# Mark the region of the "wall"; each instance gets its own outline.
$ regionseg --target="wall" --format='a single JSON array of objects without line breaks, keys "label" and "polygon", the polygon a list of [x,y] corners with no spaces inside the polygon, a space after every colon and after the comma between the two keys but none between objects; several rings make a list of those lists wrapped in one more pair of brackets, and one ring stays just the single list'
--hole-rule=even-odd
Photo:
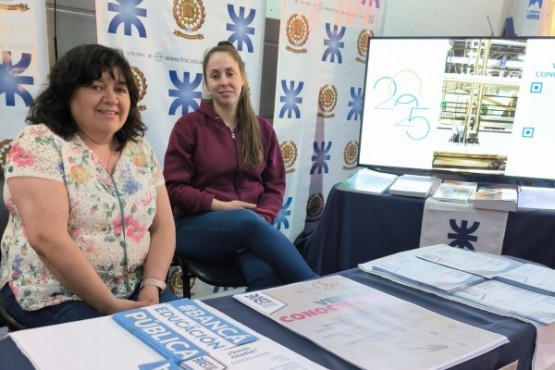
[{"label": "wall", "polygon": [[489,36],[493,31],[495,35],[500,35],[503,29],[505,18],[511,15],[514,1],[527,3],[528,0],[464,0],[460,1],[446,0],[389,0],[387,4],[384,27],[384,36]]}]

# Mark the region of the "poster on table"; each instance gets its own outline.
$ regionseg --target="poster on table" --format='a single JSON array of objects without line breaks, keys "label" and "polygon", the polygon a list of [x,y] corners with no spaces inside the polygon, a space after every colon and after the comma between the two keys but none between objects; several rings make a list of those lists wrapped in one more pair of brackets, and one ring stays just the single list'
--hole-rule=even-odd
[{"label": "poster on table", "polygon": [[282,0],[274,118],[274,127],[278,136],[287,171],[287,188],[283,206],[275,225],[292,240],[304,230],[314,229],[322,213],[328,193],[333,185],[347,178],[356,169],[364,76],[368,37],[382,35],[386,0]]},{"label": "poster on table", "polygon": [[[260,291],[244,293],[233,297],[288,329],[304,337],[362,369],[445,369],[487,352],[507,342],[507,337],[457,321],[339,275],[336,275]],[[432,344],[436,347],[434,351],[414,351],[419,347]],[[368,357],[368,353],[380,354]]]},{"label": "poster on table", "polygon": [[46,10],[44,1],[24,1],[0,0],[0,24],[2,28],[0,35],[0,49],[1,53],[0,68],[0,115],[2,119],[0,127],[0,157],[3,162],[11,141],[24,126],[29,107],[46,82],[49,65],[47,34],[46,29]]}]

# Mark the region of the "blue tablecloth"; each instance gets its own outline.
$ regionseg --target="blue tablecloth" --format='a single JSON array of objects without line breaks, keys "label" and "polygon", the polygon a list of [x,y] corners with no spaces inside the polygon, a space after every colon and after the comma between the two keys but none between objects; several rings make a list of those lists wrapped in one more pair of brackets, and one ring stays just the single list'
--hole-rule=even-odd
[{"label": "blue tablecloth", "polygon": [[[398,196],[385,193],[379,196],[362,193],[338,190],[336,185],[330,192],[318,226],[306,244],[304,254],[310,266],[319,274],[328,274],[345,270],[355,267],[361,263],[395,253],[419,247],[425,198],[421,198]],[[502,249],[503,254],[521,258],[555,268],[555,211],[511,211],[508,217]]]},{"label": "blue tablecloth", "polygon": [[[363,272],[357,268],[339,273],[342,275],[400,298],[417,304],[432,311],[472,325],[504,335],[508,338],[509,342],[491,351],[452,368],[452,370],[495,370],[518,360],[518,370],[530,370],[535,344],[536,331],[533,325],[510,318],[500,316],[480,310],[430,294],[391,282],[385,279]],[[268,318],[259,314],[229,296],[209,300],[205,302],[273,340],[330,369],[337,370],[355,370],[356,367],[329,352],[322,349],[308,340],[292,332]],[[17,348],[9,337],[0,342],[0,369],[34,370],[32,366],[22,353]],[[368,356],[380,356],[370,348]],[[407,369],[411,369],[411,365],[407,363]]]}]

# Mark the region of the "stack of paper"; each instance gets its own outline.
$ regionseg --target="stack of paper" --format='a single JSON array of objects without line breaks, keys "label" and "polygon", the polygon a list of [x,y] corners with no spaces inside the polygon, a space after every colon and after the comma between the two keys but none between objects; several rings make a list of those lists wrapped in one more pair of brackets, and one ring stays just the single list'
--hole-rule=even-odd
[{"label": "stack of paper", "polygon": [[543,266],[525,263],[527,264],[522,264],[518,267],[497,275],[495,278],[513,285],[521,287],[544,294],[555,296],[555,270]]},{"label": "stack of paper", "polygon": [[444,293],[449,294],[455,291],[460,290],[485,280],[478,276],[462,271],[450,268],[421,259],[413,255],[399,255],[399,256],[373,264],[372,269],[378,273],[384,273],[388,275],[404,281],[415,287],[424,286],[432,290],[438,290]]},{"label": "stack of paper", "polygon": [[476,191],[477,187],[477,182],[451,181],[447,180],[440,184],[436,191],[433,193],[432,198],[437,200],[456,203],[467,203],[471,197],[473,197]]},{"label": "stack of paper", "polygon": [[474,208],[480,208],[505,211],[516,211],[518,200],[518,190],[516,187],[504,186],[485,186],[478,188],[473,201]]},{"label": "stack of paper", "polygon": [[[524,321],[549,325],[555,323],[555,285],[554,281],[555,271],[540,266],[523,264],[508,258],[454,248],[447,245],[436,245],[403,252],[370,261],[359,265],[362,270],[422,290],[495,313],[514,317]],[[468,273],[481,280],[462,279],[456,280],[457,275],[437,272],[441,270],[415,262],[416,259],[431,264],[434,260],[440,267],[454,271]]]},{"label": "stack of paper", "polygon": [[379,172],[368,169],[360,169],[354,174],[338,186],[338,189],[348,191],[367,193],[377,195],[382,194],[394,182],[397,177],[397,175]]},{"label": "stack of paper", "polygon": [[409,196],[426,198],[432,190],[433,186],[437,184],[440,180],[437,178],[428,176],[408,175],[402,175],[396,179],[394,183],[389,187],[389,193],[397,195]]}]

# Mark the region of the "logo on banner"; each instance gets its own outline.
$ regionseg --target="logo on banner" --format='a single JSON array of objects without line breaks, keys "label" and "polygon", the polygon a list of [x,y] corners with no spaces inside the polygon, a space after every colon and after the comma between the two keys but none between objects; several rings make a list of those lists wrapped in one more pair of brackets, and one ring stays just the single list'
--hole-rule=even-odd
[{"label": "logo on banner", "polygon": [[333,85],[326,84],[319,89],[318,103],[319,111],[317,115],[324,118],[332,118],[336,116],[333,111],[336,106],[337,102],[338,95],[336,87]]},{"label": "logo on banner", "polygon": [[344,156],[343,154],[345,166],[341,167],[345,170],[351,170],[356,168],[357,166],[357,161],[359,149],[359,145],[357,141],[349,141],[346,145],[344,151]]},{"label": "logo on banner", "polygon": [[193,81],[191,81],[191,72],[183,72],[183,80],[180,80],[175,70],[169,70],[169,78],[177,89],[169,89],[169,97],[175,97],[175,99],[172,103],[169,108],[168,114],[175,115],[178,108],[182,108],[181,116],[188,112],[196,109],[200,106],[195,99],[201,100],[202,96],[202,92],[197,90],[202,82],[202,74],[195,72]]},{"label": "logo on banner", "polygon": [[[133,66],[132,69],[134,80],[138,88],[139,93],[138,102],[139,102],[143,99],[146,94],[148,86],[146,82],[146,79],[144,73],[137,67]],[[137,107],[139,111],[143,111],[147,109],[145,105],[138,105]]]},{"label": "logo on banner", "polygon": [[354,58],[358,62],[365,64],[367,61],[368,42],[369,38],[374,36],[373,32],[370,30],[362,30],[359,35],[357,41],[357,48],[358,56]]},{"label": "logo on banner", "polygon": [[286,203],[283,205],[278,214],[274,222],[274,226],[279,230],[280,230],[282,225],[283,225],[284,229],[289,229],[289,222],[288,217],[292,216],[291,215],[291,211],[290,206],[291,208],[293,198],[291,197],[287,197]]},{"label": "logo on banner", "polygon": [[12,5],[2,4],[0,6],[0,11],[5,11],[3,10],[12,11],[26,11],[30,9],[28,5],[26,4],[16,4]]},{"label": "logo on banner", "polygon": [[314,222],[319,220],[322,214],[324,207],[325,203],[324,201],[324,197],[322,193],[315,193],[310,195],[308,200],[306,209],[307,215],[306,222]]},{"label": "logo on banner", "polygon": [[345,26],[340,27],[337,25],[333,25],[333,30],[330,23],[326,23],[326,26],[325,26],[328,39],[324,40],[324,45],[327,47],[323,54],[322,61],[326,61],[328,58],[331,63],[335,62],[337,56],[337,63],[342,64],[342,57],[341,50],[344,46],[344,42],[340,40],[344,37],[346,30]]},{"label": "logo on banner", "polygon": [[146,31],[139,17],[146,17],[147,13],[146,9],[136,6],[143,1],[133,0],[117,0],[118,4],[112,3],[108,3],[108,11],[119,13],[113,17],[108,26],[108,33],[117,34],[117,28],[123,23],[124,35],[131,36],[133,25],[139,33],[139,37],[146,38]]},{"label": "logo on banner", "polygon": [[283,118],[287,112],[287,118],[291,118],[293,112],[295,114],[295,118],[301,118],[301,113],[298,104],[302,104],[302,97],[297,96],[301,93],[304,86],[304,82],[300,81],[296,87],[295,85],[295,81],[289,81],[289,87],[285,80],[281,80],[281,86],[285,95],[280,96],[280,103],[284,103],[279,113],[279,118]]},{"label": "logo on banner", "polygon": [[22,76],[21,73],[25,71],[30,65],[32,58],[32,54],[28,53],[21,53],[21,59],[14,66],[12,59],[12,53],[9,51],[2,51],[2,60],[0,66],[0,95],[5,94],[6,106],[16,106],[15,97],[16,94],[20,96],[27,107],[31,105],[33,99],[31,95],[22,85],[33,85],[34,80],[32,76]]},{"label": "logo on banner", "polygon": [[362,114],[363,100],[363,95],[362,88],[350,87],[350,93],[352,100],[348,104],[351,108],[347,116],[347,120],[358,120],[360,115]]},{"label": "logo on banner", "polygon": [[537,20],[540,18],[540,14],[543,0],[529,0],[529,3],[526,16],[526,19],[533,20]]},{"label": "logo on banner", "polygon": [[456,219],[450,219],[449,224],[451,228],[454,232],[447,234],[448,239],[453,240],[453,241],[449,243],[450,246],[464,249],[475,250],[474,246],[471,242],[475,242],[479,239],[477,236],[472,234],[476,233],[480,225],[480,222],[473,222],[469,227],[469,223],[466,219],[461,221],[461,226],[457,225]]},{"label": "logo on banner", "polygon": [[249,13],[245,14],[245,7],[241,6],[239,8],[239,14],[236,13],[234,7],[229,3],[227,7],[229,16],[234,23],[228,23],[226,29],[232,33],[227,40],[231,43],[237,42],[236,50],[243,51],[243,44],[247,45],[247,52],[252,53],[254,52],[254,47],[251,39],[249,35],[255,35],[255,28],[249,26],[254,20],[256,13],[256,9],[250,9]]},{"label": "logo on banner", "polygon": [[314,153],[312,157],[313,164],[311,168],[310,173],[312,175],[315,173],[321,174],[322,172],[327,173],[329,172],[329,168],[327,162],[331,158],[329,154],[332,146],[332,141],[328,142],[322,142],[318,146],[318,142],[314,142],[313,145]]},{"label": "logo on banner", "polygon": [[290,44],[285,47],[288,51],[299,54],[307,52],[307,49],[303,47],[306,43],[308,39],[309,33],[309,24],[307,19],[304,15],[294,14],[289,17],[286,26],[286,34],[288,41]]},{"label": "logo on banner", "polygon": [[298,156],[298,152],[296,144],[292,141],[284,141],[280,146],[281,153],[284,161],[286,172],[288,174],[295,172],[294,166],[296,162]]},{"label": "logo on banner", "polygon": [[181,29],[173,32],[174,35],[180,37],[193,40],[194,39],[199,40],[204,38],[204,34],[196,32],[203,26],[206,16],[205,9],[202,0],[173,0],[173,16],[176,23]]}]

